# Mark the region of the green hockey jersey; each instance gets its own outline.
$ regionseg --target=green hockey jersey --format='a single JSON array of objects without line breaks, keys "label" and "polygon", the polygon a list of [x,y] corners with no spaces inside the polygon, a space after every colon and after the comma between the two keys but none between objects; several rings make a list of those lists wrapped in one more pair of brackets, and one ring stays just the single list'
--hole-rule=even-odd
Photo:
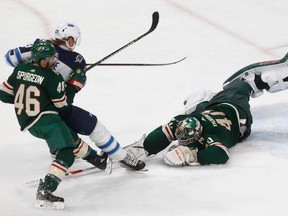
[{"label": "green hockey jersey", "polygon": [[[226,162],[229,158],[229,148],[230,148],[240,141],[241,134],[239,127],[239,120],[237,115],[238,111],[233,105],[226,103],[219,104],[213,105],[208,108],[202,112],[198,112],[190,114],[189,116],[197,118],[200,122],[202,126],[202,130],[201,137],[198,142],[188,146],[198,148],[198,162],[201,164],[221,164]],[[174,134],[177,126],[178,123],[188,116],[186,115],[180,115],[175,117],[172,125],[170,125],[171,131]],[[176,139],[174,135],[172,140]]]},{"label": "green hockey jersey", "polygon": [[203,130],[199,142],[201,145],[196,146],[199,148],[198,157],[198,161],[202,164],[209,164],[213,163],[216,164],[225,163],[229,158],[229,149],[237,143],[239,142],[241,134],[239,128],[239,120],[236,113],[236,109],[231,105],[223,103],[211,106],[209,110],[205,110],[204,112],[192,114],[192,116],[196,117],[201,123]]},{"label": "green hockey jersey", "polygon": [[58,114],[58,109],[69,106],[72,100],[68,103],[65,88],[65,84],[62,76],[52,71],[51,69],[41,68],[29,63],[18,65],[10,76],[7,81],[2,83],[0,87],[0,100],[7,103],[14,103],[15,112],[22,131],[26,130],[33,126],[40,118],[43,114]]}]

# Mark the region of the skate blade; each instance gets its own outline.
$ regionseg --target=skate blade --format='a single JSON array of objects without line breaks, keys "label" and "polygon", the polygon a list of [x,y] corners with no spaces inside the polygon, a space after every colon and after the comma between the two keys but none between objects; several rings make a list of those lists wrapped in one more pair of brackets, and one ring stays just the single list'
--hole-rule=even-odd
[{"label": "skate blade", "polygon": [[105,170],[106,173],[111,174],[112,172],[113,160],[109,158],[107,158],[107,164]]},{"label": "skate blade", "polygon": [[122,163],[119,163],[119,164],[123,169],[124,167],[127,171],[131,171],[137,173],[144,173],[148,171],[148,169],[146,168],[144,168],[140,170],[136,170]]},{"label": "skate blade", "polygon": [[38,208],[56,209],[64,209],[64,202],[52,202],[41,200],[36,200],[35,207]]}]

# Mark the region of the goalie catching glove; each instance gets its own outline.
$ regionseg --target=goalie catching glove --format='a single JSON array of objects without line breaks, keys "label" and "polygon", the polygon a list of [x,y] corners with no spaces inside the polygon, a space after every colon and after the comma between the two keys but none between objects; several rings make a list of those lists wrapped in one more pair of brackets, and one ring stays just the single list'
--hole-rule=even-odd
[{"label": "goalie catching glove", "polygon": [[179,166],[192,165],[196,165],[200,164],[197,162],[197,148],[190,148],[186,146],[181,145],[177,145],[173,144],[164,154],[164,162],[169,165],[172,166]]},{"label": "goalie catching glove", "polygon": [[81,90],[84,86],[86,81],[86,76],[84,70],[81,69],[77,69],[71,73],[70,77],[69,84],[75,88],[77,92]]}]

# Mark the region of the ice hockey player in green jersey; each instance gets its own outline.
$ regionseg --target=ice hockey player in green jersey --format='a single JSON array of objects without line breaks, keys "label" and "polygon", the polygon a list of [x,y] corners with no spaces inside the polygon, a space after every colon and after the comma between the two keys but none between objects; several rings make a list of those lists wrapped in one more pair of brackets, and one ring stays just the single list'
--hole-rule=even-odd
[{"label": "ice hockey player in green jersey", "polygon": [[89,162],[95,158],[96,153],[91,147],[84,143],[77,143],[79,137],[70,130],[58,115],[59,110],[68,108],[71,104],[76,93],[82,88],[86,78],[84,72],[76,71],[70,75],[70,80],[66,87],[63,79],[61,75],[54,72],[51,68],[57,59],[58,54],[54,46],[50,42],[38,40],[32,47],[32,58],[34,63],[19,64],[14,70],[7,80],[0,85],[0,100],[6,103],[10,103],[14,104],[15,112],[22,131],[28,131],[35,137],[46,140],[50,151],[56,154],[56,158],[49,167],[48,172],[44,179],[40,179],[39,185],[36,198],[36,207],[41,207],[64,208],[64,198],[56,196],[52,194],[57,188],[68,169],[74,162],[75,155],[80,157]]},{"label": "ice hockey player in green jersey", "polygon": [[[90,137],[90,139],[101,151],[97,158],[90,160],[91,163],[102,170],[111,167],[111,163],[107,165],[107,161],[117,160],[121,166],[130,170],[141,170],[146,166],[142,161],[136,160],[130,157],[117,140],[110,132],[96,115],[74,104],[64,110],[60,110],[59,115],[69,128],[78,134]],[[79,28],[76,24],[69,22],[62,22],[55,28],[53,36],[50,40],[58,52],[58,59],[53,66],[53,70],[62,75],[63,78],[67,83],[70,79],[70,75],[76,71],[86,70],[86,59],[79,53],[74,51],[75,47],[80,44],[81,38],[81,32]],[[32,44],[28,44],[28,45],[17,47],[8,51],[5,55],[6,62],[11,66],[15,67],[21,63],[32,61],[31,48],[32,50]],[[86,148],[87,145],[84,140],[79,140],[84,144],[79,146],[79,152]]]},{"label": "ice hockey player in green jersey", "polygon": [[[224,88],[224,90],[215,95],[209,102],[205,102],[198,104],[195,111],[189,114],[183,114],[173,117],[171,121],[157,128],[149,133],[143,144],[144,148],[149,155],[156,154],[168,147],[164,153],[164,161],[171,166],[221,164],[227,163],[229,156],[229,148],[233,146],[249,135],[251,131],[252,117],[250,110],[249,101],[252,88],[248,83],[242,80],[237,80]],[[179,142],[172,142],[177,140]]]},{"label": "ice hockey player in green jersey", "polygon": [[165,149],[164,154],[164,161],[169,165],[174,166],[197,165],[222,164],[226,163],[229,159],[229,148],[233,146],[248,136],[251,132],[252,117],[249,102],[250,96],[257,97],[261,95],[264,90],[271,93],[277,92],[288,88],[288,54],[283,58],[279,60],[258,63],[250,65],[240,70],[234,74],[224,82],[223,90],[215,95],[211,92],[205,91],[199,96],[188,100],[189,105],[186,109],[184,114],[176,116],[168,123],[160,126],[148,134],[147,138],[143,138],[138,142],[126,148],[129,153],[142,160],[146,157],[160,152]]}]

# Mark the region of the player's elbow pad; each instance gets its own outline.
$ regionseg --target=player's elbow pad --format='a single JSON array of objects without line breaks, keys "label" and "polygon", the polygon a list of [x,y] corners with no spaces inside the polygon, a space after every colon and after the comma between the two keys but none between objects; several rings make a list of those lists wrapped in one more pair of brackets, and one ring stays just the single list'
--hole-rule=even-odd
[{"label": "player's elbow pad", "polygon": [[229,153],[228,148],[223,145],[224,144],[216,143],[206,149],[199,152],[198,153],[198,162],[203,165],[216,164],[225,164],[229,159]]}]

